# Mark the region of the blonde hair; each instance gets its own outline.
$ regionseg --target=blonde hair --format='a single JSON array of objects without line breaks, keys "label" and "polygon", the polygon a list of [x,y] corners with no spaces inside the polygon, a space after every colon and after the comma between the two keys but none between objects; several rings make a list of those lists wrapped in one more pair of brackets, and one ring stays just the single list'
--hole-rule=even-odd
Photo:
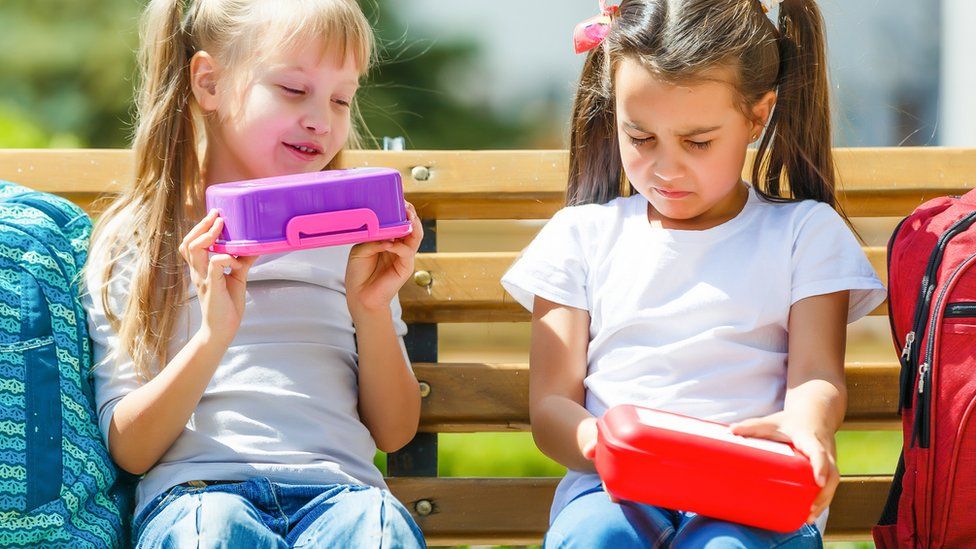
[{"label": "blonde hair", "polygon": [[[100,267],[101,299],[108,320],[119,335],[120,349],[133,359],[137,373],[148,380],[166,364],[168,343],[176,324],[177,314],[186,298],[188,274],[178,248],[182,238],[203,211],[202,155],[198,154],[205,139],[203,119],[190,88],[189,61],[197,51],[208,51],[224,69],[235,89],[241,90],[250,70],[278,46],[314,43],[316,39],[343,58],[352,53],[363,76],[373,62],[374,38],[370,25],[355,0],[151,0],[142,16],[140,58],[141,84],[136,98],[137,122],[132,146],[135,163],[135,179],[106,210],[97,223],[93,236],[89,265]],[[109,282],[122,271],[121,266],[132,272],[131,286],[121,316],[109,304]],[[353,103],[353,128],[346,146],[359,147],[357,127],[362,121]]]}]

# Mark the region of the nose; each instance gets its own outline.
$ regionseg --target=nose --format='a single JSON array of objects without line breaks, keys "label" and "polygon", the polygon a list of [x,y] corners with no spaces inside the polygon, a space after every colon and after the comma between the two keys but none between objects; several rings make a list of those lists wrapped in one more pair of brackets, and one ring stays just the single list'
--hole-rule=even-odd
[{"label": "nose", "polygon": [[654,157],[651,168],[656,179],[667,182],[678,180],[685,175],[685,169],[679,160],[673,155],[663,152]]},{"label": "nose", "polygon": [[327,108],[323,110],[316,110],[308,112],[303,118],[301,123],[304,128],[314,134],[320,135],[329,133],[331,130],[331,125],[330,114]]}]

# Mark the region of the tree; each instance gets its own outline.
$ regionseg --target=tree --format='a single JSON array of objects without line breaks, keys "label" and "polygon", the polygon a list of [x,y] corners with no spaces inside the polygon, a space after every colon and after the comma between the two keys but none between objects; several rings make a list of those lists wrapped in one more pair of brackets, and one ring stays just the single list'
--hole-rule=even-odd
[{"label": "tree", "polygon": [[[138,45],[138,21],[144,0],[101,0],[97,2],[64,0],[4,0],[0,5],[0,129],[0,146],[44,146],[125,147],[131,137],[133,88],[137,77],[135,55]],[[390,0],[362,0],[364,11],[374,24],[382,49],[381,60],[361,91],[360,100],[368,127],[375,136],[406,136],[409,148],[514,148],[525,145],[532,136],[525,124],[502,119],[498,115],[460,100],[452,90],[452,75],[460,74],[477,52],[473,42],[430,43],[404,36],[403,26],[397,19]]]}]

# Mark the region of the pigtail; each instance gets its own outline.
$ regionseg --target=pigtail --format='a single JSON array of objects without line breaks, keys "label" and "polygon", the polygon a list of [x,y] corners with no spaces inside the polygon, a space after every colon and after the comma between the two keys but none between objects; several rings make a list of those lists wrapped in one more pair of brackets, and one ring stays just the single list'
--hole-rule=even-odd
[{"label": "pigtail", "polygon": [[[762,194],[768,198],[812,199],[835,206],[835,170],[831,146],[831,132],[825,32],[821,13],[814,0],[785,0],[779,7],[779,36],[780,64],[777,103],[757,152],[757,160],[753,168],[753,180]],[[788,180],[788,192],[781,177],[785,174]]]},{"label": "pigtail", "polygon": [[623,179],[622,162],[620,158],[610,80],[609,57],[605,45],[593,49],[586,58],[578,90],[574,100],[570,141],[569,179],[566,198],[567,206],[591,203],[605,203],[621,195],[621,183]]},{"label": "pigtail", "polygon": [[[92,252],[103,258],[101,298],[107,318],[119,335],[121,347],[134,361],[137,373],[151,378],[150,364],[166,364],[167,343],[176,323],[176,313],[185,298],[186,274],[178,248],[181,236],[187,228],[187,205],[199,207],[202,197],[192,195],[198,192],[199,165],[191,104],[189,61],[194,51],[186,28],[184,0],[151,0],[142,19],[140,59],[141,85],[136,98],[137,124],[133,141],[135,180],[101,217],[93,236]],[[109,283],[123,259],[134,263],[128,300],[120,317],[109,304]]]}]

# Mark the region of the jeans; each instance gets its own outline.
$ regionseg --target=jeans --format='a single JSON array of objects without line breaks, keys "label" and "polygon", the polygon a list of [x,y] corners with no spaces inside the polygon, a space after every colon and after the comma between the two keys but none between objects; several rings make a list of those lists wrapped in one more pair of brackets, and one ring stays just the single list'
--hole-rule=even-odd
[{"label": "jeans", "polygon": [[579,495],[561,510],[548,531],[544,543],[544,548],[604,548],[673,547],[677,548],[740,549],[747,548],[818,549],[822,547],[822,538],[816,526],[805,525],[795,532],[785,534],[709,518],[692,513],[675,511],[632,502],[613,503],[601,486]]},{"label": "jeans", "polygon": [[425,548],[426,544],[419,528],[404,506],[386,490],[364,485],[288,485],[275,483],[266,478],[256,478],[243,482],[209,483],[204,486],[179,485],[158,497],[147,505],[134,522],[137,548],[243,548],[252,549],[302,547]]}]

